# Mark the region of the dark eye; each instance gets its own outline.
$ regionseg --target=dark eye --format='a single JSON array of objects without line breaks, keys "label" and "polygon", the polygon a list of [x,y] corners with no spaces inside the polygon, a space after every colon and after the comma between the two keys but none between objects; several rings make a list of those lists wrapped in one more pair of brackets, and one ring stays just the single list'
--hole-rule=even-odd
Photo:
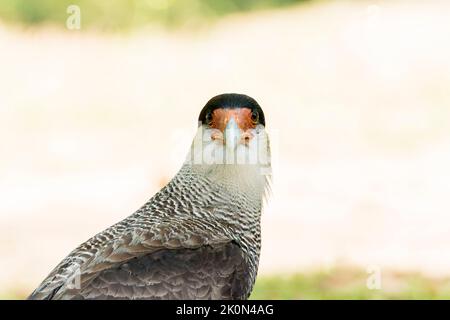
[{"label": "dark eye", "polygon": [[254,124],[256,124],[259,120],[259,113],[255,110],[253,110],[251,114],[251,119]]},{"label": "dark eye", "polygon": [[207,125],[211,125],[212,119],[212,113],[210,112],[208,112],[205,117],[205,120]]}]

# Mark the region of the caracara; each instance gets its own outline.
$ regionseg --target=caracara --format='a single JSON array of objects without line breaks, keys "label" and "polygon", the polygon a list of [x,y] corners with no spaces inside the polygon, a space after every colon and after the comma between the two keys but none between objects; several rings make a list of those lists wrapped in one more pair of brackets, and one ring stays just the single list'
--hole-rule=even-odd
[{"label": "caracara", "polygon": [[91,238],[72,251],[48,276],[31,295],[28,299],[248,299],[256,279],[261,245],[260,222],[262,206],[269,188],[270,174],[270,152],[264,114],[258,103],[251,97],[239,94],[222,94],[212,98],[200,112],[198,129],[187,157],[181,169],[169,183],[133,214]]}]

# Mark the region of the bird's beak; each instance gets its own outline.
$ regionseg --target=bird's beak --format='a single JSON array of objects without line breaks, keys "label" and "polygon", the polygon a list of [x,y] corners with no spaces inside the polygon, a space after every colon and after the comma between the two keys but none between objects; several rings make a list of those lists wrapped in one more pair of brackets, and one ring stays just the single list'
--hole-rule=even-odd
[{"label": "bird's beak", "polygon": [[224,142],[227,148],[231,150],[237,149],[236,148],[241,138],[241,130],[236,122],[234,117],[232,115],[229,120],[224,131]]}]

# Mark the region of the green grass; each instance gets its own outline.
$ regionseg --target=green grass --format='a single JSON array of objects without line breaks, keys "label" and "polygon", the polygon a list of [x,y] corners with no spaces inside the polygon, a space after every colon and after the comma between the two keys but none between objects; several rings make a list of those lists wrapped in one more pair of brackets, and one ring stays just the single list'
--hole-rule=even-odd
[{"label": "green grass", "polygon": [[381,289],[377,290],[369,290],[366,285],[366,280],[369,275],[362,270],[351,268],[338,268],[328,272],[320,271],[284,276],[259,277],[257,281],[250,299],[450,299],[450,279],[444,278],[439,279],[433,278],[429,278],[417,273],[398,273],[392,272],[385,274],[381,273]]},{"label": "green grass", "polygon": [[64,27],[68,15],[65,11],[70,4],[79,5],[81,12],[82,29],[92,27],[99,30],[112,31],[125,30],[150,23],[157,23],[169,27],[174,27],[186,25],[196,25],[204,23],[225,15],[237,12],[245,12],[262,9],[285,6],[294,3],[302,2],[306,0],[188,0],[131,0],[127,1],[119,0],[41,0],[37,1],[21,0],[0,0],[0,19],[14,23],[20,23],[26,25],[34,25],[42,23],[50,23]]}]

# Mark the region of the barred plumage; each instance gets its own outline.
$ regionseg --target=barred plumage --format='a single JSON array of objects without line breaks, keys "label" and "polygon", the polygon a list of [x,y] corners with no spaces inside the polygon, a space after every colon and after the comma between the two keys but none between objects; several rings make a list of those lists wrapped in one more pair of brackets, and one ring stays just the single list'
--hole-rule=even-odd
[{"label": "barred plumage", "polygon": [[[267,176],[261,173],[261,164],[195,164],[188,160],[197,151],[192,149],[183,167],[167,185],[132,215],[91,238],[73,251],[59,264],[31,295],[29,299],[246,299],[250,295],[257,273],[260,249],[260,217],[263,198],[268,186]],[[248,104],[248,97],[239,95],[222,95],[224,108],[231,101],[237,105],[233,108],[252,108]],[[207,129],[204,123],[200,128]]]}]

